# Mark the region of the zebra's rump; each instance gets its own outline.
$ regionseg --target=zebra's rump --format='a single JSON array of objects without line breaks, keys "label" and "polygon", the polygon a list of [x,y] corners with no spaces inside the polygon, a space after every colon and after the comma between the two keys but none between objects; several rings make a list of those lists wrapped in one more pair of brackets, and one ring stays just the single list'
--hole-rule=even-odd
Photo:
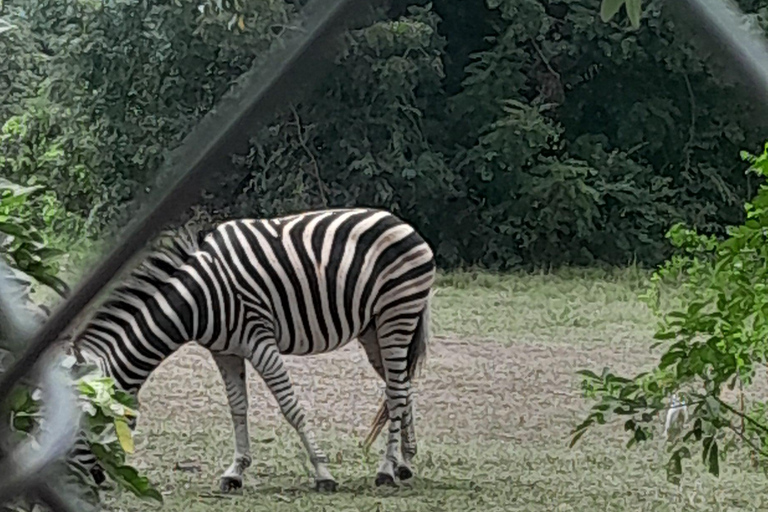
[{"label": "zebra's rump", "polygon": [[434,279],[434,256],[429,246],[413,227],[388,212],[372,209],[343,209],[318,211],[272,219],[227,221],[206,237],[200,249],[219,263],[239,297],[253,311],[269,317],[281,352],[289,354],[314,354],[336,349],[355,338],[377,318],[393,314],[411,303],[425,300]]}]

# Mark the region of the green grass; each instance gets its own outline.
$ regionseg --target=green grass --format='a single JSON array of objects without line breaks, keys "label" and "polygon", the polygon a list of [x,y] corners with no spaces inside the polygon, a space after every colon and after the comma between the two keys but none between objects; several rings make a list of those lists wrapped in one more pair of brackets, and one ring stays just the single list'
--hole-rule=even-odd
[{"label": "green grass", "polygon": [[[213,436],[203,432],[186,441],[201,448],[192,455],[205,462],[198,473],[169,471],[171,465],[166,457],[153,457],[151,463],[167,468],[165,472],[151,471],[155,480],[163,477],[164,505],[159,507],[120,493],[109,500],[110,509],[131,512],[158,510],[177,512],[195,512],[223,508],[228,511],[291,511],[302,510],[355,511],[507,511],[668,511],[699,510],[703,511],[760,510],[767,504],[768,482],[761,473],[741,470],[733,463],[719,480],[702,473],[697,465],[680,487],[665,481],[661,455],[651,451],[627,451],[607,447],[593,440],[585,449],[569,450],[554,439],[550,444],[522,445],[512,442],[496,442],[430,443],[419,456],[419,474],[413,484],[394,489],[374,487],[372,480],[379,460],[373,455],[364,456],[356,444],[344,437],[331,437],[326,442],[341,453],[342,464],[332,464],[331,468],[341,485],[335,494],[321,494],[314,491],[305,465],[301,464],[303,453],[292,431],[280,428],[278,441],[257,448],[260,455],[259,463],[246,475],[245,490],[235,495],[221,495],[214,490],[219,471],[210,462],[226,460],[230,439],[222,433]],[[177,456],[170,447],[179,441],[169,433],[156,439],[164,455]]]},{"label": "green grass", "polygon": [[436,282],[437,293],[434,303],[434,321],[436,334],[479,338],[507,342],[526,336],[546,337],[553,342],[563,339],[564,334],[578,333],[575,341],[596,340],[611,332],[635,329],[645,331],[653,327],[653,319],[648,308],[639,296],[647,289],[649,274],[636,268],[612,270],[564,269],[554,273],[520,273],[501,275],[468,272],[440,275]]},{"label": "green grass", "polygon": [[[213,510],[242,511],[364,510],[369,511],[689,511],[765,510],[768,505],[768,478],[748,465],[744,454],[736,453],[722,465],[719,479],[705,473],[697,451],[686,464],[682,486],[666,482],[664,465],[669,455],[659,439],[627,451],[624,446],[627,438],[620,425],[606,426],[588,433],[573,450],[568,448],[569,430],[583,417],[588,404],[580,398],[575,371],[581,367],[621,366],[631,373],[654,359],[647,355],[655,320],[640,298],[647,284],[648,274],[636,269],[609,271],[567,269],[559,272],[496,276],[486,273],[439,274],[433,316],[436,338],[428,377],[421,381],[422,413],[415,482],[397,489],[376,488],[373,483],[384,439],[380,438],[373,453],[365,455],[358,446],[361,427],[338,421],[332,407],[355,408],[354,399],[334,405],[331,398],[332,379],[343,379],[341,395],[358,385],[347,366],[335,378],[327,368],[313,385],[327,388],[314,400],[314,410],[325,418],[319,439],[333,461],[330,468],[341,486],[337,494],[316,494],[298,437],[280,417],[275,421],[274,402],[252,401],[251,424],[254,464],[246,474],[245,487],[240,494],[223,496],[216,493],[219,476],[230,460],[232,437],[220,380],[212,366],[185,357],[171,362],[144,391],[136,457],[132,458],[166,496],[164,506],[142,502],[123,492],[108,495],[107,510],[139,512],[157,510],[188,512]],[[496,394],[491,423],[496,428],[450,430],[464,411],[487,411],[489,398],[482,385],[494,385],[493,378],[507,394]],[[320,363],[308,362],[306,371],[295,380],[306,389],[308,377]],[[173,470],[175,463],[185,460],[194,472]],[[468,378],[477,371],[487,372],[487,381]],[[467,385],[447,388],[445,382],[461,383],[463,378]],[[366,425],[372,412],[358,415]]]}]

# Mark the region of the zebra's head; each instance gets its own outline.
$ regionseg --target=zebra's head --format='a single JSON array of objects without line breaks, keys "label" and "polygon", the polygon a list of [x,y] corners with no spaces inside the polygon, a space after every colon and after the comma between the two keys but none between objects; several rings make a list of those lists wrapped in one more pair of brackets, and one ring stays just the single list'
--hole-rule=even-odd
[{"label": "zebra's head", "polygon": [[86,439],[85,435],[81,432],[77,438],[68,459],[68,463],[91,477],[98,487],[106,481],[106,472],[99,463],[98,459],[92,451]]},{"label": "zebra's head", "polygon": [[[106,481],[107,473],[94,453],[88,440],[88,436],[84,430],[80,430],[67,459],[68,463],[83,474],[91,478],[98,488]],[[94,370],[101,374],[105,373],[99,360],[85,356],[76,343],[78,337],[71,335],[65,335],[60,338],[64,351],[64,366],[69,369],[72,378],[77,379],[81,373]],[[134,416],[126,418],[129,427],[133,432],[138,422]]]},{"label": "zebra's head", "polygon": [[[136,401],[138,391],[133,382],[126,382],[119,370],[121,361],[126,359],[117,355],[114,360],[104,355],[128,340],[123,340],[119,343],[113,341],[121,329],[105,329],[103,325],[109,325],[114,317],[120,317],[143,301],[169,280],[173,273],[199,249],[200,235],[186,226],[174,233],[168,232],[158,240],[158,246],[148,253],[141,264],[130,272],[110,293],[109,298],[101,304],[91,320],[81,326],[80,330],[62,336],[60,340],[72,377],[76,379],[90,371],[114,378],[117,388],[129,393]],[[106,480],[106,472],[93,452],[85,431],[81,431],[70,454],[69,461],[91,476],[98,486]],[[136,417],[125,418],[132,432],[136,426]]]}]

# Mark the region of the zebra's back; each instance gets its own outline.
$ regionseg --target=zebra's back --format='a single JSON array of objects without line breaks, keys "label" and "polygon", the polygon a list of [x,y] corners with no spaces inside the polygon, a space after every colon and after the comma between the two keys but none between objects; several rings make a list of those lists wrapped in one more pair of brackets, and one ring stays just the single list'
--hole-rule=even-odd
[{"label": "zebra's back", "polygon": [[434,279],[434,256],[429,246],[413,227],[388,212],[362,208],[317,211],[271,219],[241,219],[223,223],[203,241],[202,250],[220,260],[237,292],[248,305],[254,320],[273,327],[279,350],[287,354],[316,354],[336,349],[355,338],[377,317],[396,314],[399,307],[425,299]]}]

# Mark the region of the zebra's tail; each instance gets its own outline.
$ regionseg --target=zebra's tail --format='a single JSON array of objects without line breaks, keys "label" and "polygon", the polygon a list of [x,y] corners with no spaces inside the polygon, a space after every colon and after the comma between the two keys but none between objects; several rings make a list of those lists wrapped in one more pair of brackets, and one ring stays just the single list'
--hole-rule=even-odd
[{"label": "zebra's tail", "polygon": [[[408,351],[406,368],[411,381],[420,374],[426,358],[428,343],[430,335],[430,303],[433,292],[430,292],[424,307],[420,315],[415,333]],[[372,423],[369,433],[363,443],[363,449],[367,452],[378,437],[388,421],[389,417],[386,398],[383,398],[376,415]]]}]

